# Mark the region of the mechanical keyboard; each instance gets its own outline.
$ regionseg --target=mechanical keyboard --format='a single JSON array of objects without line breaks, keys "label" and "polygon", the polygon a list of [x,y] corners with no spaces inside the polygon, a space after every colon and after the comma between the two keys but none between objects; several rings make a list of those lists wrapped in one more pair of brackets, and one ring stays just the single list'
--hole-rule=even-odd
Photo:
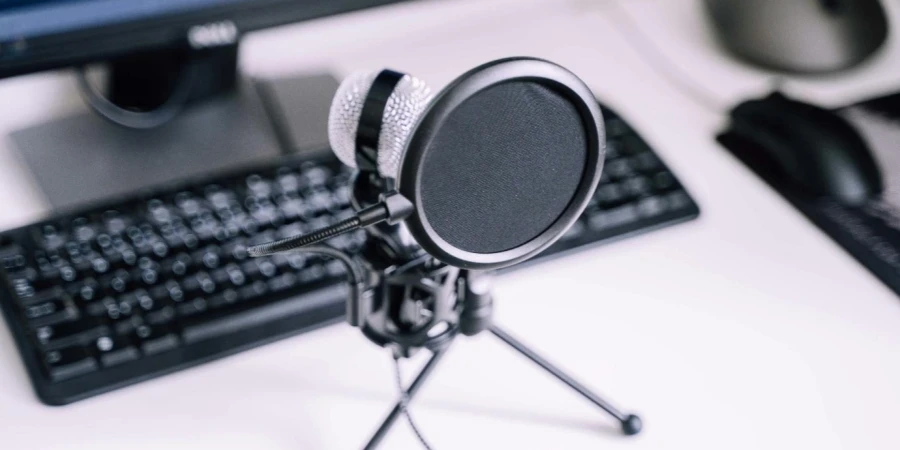
[{"label": "mechanical keyboard", "polygon": [[[337,262],[306,254],[291,254],[249,259],[247,246],[317,229],[349,217],[350,171],[331,158],[304,159],[292,156],[255,167],[140,192],[130,197],[62,214],[38,223],[0,234],[0,305],[38,397],[46,404],[61,405],[215,359],[341,320],[344,312],[344,268]],[[604,108],[608,140],[607,159],[599,188],[582,217],[561,239],[534,260],[539,261],[577,249],[694,218],[700,213],[696,204],[650,147],[616,113]],[[354,255],[365,244],[366,232],[360,231],[329,240],[328,244]]]}]

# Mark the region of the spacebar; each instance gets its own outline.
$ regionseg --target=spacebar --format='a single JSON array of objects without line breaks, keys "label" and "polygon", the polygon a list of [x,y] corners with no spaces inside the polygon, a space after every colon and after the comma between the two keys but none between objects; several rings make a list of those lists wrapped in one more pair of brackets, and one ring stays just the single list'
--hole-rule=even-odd
[{"label": "spacebar", "polygon": [[184,325],[182,336],[185,343],[189,344],[225,335],[233,334],[243,330],[255,327],[259,327],[276,320],[304,313],[321,306],[333,303],[342,299],[348,294],[346,290],[341,284],[306,293],[278,301],[261,305],[238,312]]}]

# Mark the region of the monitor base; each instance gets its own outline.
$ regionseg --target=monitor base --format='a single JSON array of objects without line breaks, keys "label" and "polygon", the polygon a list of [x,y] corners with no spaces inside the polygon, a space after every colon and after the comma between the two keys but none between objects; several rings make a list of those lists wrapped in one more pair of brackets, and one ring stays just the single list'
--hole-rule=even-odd
[{"label": "monitor base", "polygon": [[[88,111],[11,133],[15,151],[31,173],[51,208],[58,209],[98,202],[153,186],[246,165],[287,154],[306,151],[327,150],[326,128],[316,125],[327,117],[332,96],[338,85],[332,76],[316,75],[273,80],[258,80],[241,79],[233,91],[193,105],[169,122],[155,129],[138,130],[117,126]],[[323,118],[307,127],[302,120],[290,120],[284,113],[303,110],[305,116]],[[292,134],[304,136],[304,146],[288,145],[285,135]],[[286,122],[302,128],[291,132],[281,129]]]},{"label": "monitor base", "polygon": [[109,72],[107,80],[107,97],[115,105],[126,110],[149,111],[164,105],[179,88],[181,83],[187,84],[186,104],[211,99],[236,89],[239,78],[238,71],[238,43],[201,50],[194,50],[187,47],[176,49],[169,49],[138,53],[114,59],[109,62]]}]

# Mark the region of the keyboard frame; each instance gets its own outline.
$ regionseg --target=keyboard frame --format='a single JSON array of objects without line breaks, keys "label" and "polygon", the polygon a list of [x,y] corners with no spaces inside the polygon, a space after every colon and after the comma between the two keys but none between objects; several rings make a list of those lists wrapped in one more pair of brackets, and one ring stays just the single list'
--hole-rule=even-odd
[{"label": "keyboard frame", "polygon": [[[13,292],[9,288],[11,281],[5,271],[0,270],[0,278],[3,286],[0,290],[0,310],[10,331],[35,393],[42,403],[52,406],[60,406],[229,356],[276,341],[342,322],[345,316],[345,299],[347,288],[341,284],[333,284],[305,292],[302,296],[321,295],[332,297],[334,301],[307,311],[299,321],[296,316],[271,322],[265,327],[242,331],[234,334],[188,345],[183,344],[174,350],[140,358],[117,367],[103,368],[90,374],[56,382],[49,381],[43,370],[43,364],[38,356],[36,344],[30,339],[31,332],[24,321],[20,321]],[[260,160],[252,165],[207,173],[190,180],[180,180],[143,189],[127,195],[117,196],[97,202],[61,209],[41,219],[20,227],[0,232],[0,243],[18,240],[10,237],[29,233],[31,228],[45,223],[71,219],[75,216],[102,209],[116,209],[117,205],[142,201],[162,191],[177,191],[188,187],[212,183],[216,180],[240,176],[256,170],[269,170],[276,165],[293,165],[310,162],[337,167],[340,163],[328,149],[301,155],[290,155]],[[125,380],[112,383],[108,380]]]}]

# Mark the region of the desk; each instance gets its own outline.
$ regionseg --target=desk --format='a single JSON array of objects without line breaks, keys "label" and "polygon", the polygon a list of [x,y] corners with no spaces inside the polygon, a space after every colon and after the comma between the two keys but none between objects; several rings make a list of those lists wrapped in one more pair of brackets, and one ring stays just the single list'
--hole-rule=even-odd
[{"label": "desk", "polygon": [[[610,449],[895,449],[900,448],[900,359],[900,300],[714,142],[713,135],[723,124],[723,115],[693,102],[644,61],[617,27],[611,1],[471,0],[406,4],[258,33],[247,38],[241,62],[247,72],[270,75],[326,68],[343,74],[355,69],[387,66],[409,71],[439,87],[476,64],[502,56],[525,54],[549,58],[577,72],[603,99],[622,113],[659,152],[701,204],[702,214],[698,220],[504,275],[496,283],[496,320],[622,408],[642,414],[646,429],[637,437],[622,437],[607,416],[486,334],[456,343],[412,407],[421,428],[437,448]],[[0,330],[0,446],[5,449],[201,449],[357,449],[373,431],[395,398],[389,356],[348,326],[338,325],[62,408],[43,407],[34,397],[8,331]],[[81,109],[68,73],[56,72],[0,82],[0,134]],[[696,0],[628,0],[625,8],[652,40],[677,47],[698,36],[688,24],[700,17]],[[12,156],[9,138],[0,138],[0,226],[6,228],[36,219],[46,207]],[[882,71],[900,61],[895,38],[887,55],[856,75],[861,81],[791,80],[787,86],[809,97],[865,96],[887,88]],[[741,90],[767,77],[744,67],[715,73],[716,80],[734,80]],[[401,423],[386,437],[385,449],[420,449],[408,427]],[[721,54],[682,51],[669,56],[713,66],[725,64]],[[655,29],[666,12],[678,9],[671,25]],[[722,85],[724,102],[734,87]],[[404,366],[411,372],[421,357]]]}]

